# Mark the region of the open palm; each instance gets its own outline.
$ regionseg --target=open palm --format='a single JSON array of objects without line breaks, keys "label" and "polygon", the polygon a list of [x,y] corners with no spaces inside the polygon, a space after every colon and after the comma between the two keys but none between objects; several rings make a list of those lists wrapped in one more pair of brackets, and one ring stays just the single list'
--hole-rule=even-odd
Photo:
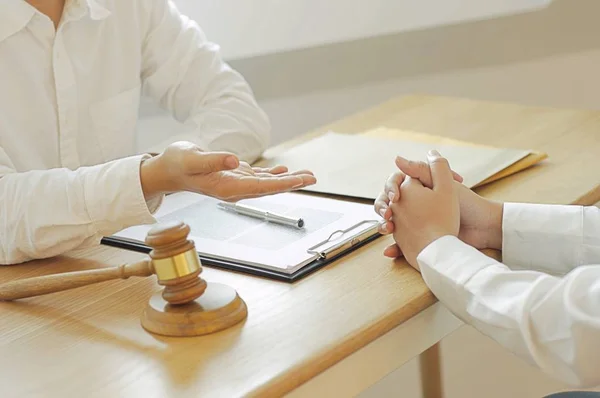
[{"label": "open palm", "polygon": [[278,166],[270,168],[251,167],[248,163],[241,161],[234,154],[227,152],[206,152],[193,143],[185,141],[179,141],[170,145],[160,154],[142,162],[140,169],[140,178],[146,199],[154,197],[159,194],[183,191],[199,193],[228,201],[234,201],[296,190],[316,183],[316,179],[310,171],[303,170],[290,173],[285,166]]},{"label": "open palm", "polygon": [[202,193],[227,201],[234,201],[285,192],[300,188],[312,184],[316,181],[312,173],[305,170],[298,171],[290,173],[285,166],[278,166],[271,168],[267,168],[251,167],[247,162],[240,162],[238,167],[234,169],[214,172],[206,174],[197,174],[191,177],[197,182],[197,186],[202,190]]}]

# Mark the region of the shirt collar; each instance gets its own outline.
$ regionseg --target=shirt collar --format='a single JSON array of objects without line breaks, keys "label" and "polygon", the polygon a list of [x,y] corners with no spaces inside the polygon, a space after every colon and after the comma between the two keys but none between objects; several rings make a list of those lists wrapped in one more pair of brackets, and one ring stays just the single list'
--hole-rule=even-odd
[{"label": "shirt collar", "polygon": [[109,0],[85,0],[89,11],[90,17],[95,20],[101,20],[107,18],[111,13],[111,8],[112,4],[109,4]]},{"label": "shirt collar", "polygon": [[23,0],[0,0],[0,42],[24,28],[28,24],[35,12],[34,8]]},{"label": "shirt collar", "polygon": [[[24,28],[35,14],[36,10],[24,0],[0,0],[0,42]],[[87,12],[93,20],[101,20],[107,18],[111,13],[112,4],[110,4],[110,0],[71,0],[72,4],[66,3],[65,12],[71,12],[66,7],[84,16]]]},{"label": "shirt collar", "polygon": [[101,20],[107,18],[111,13],[110,6],[108,0],[68,0],[65,9],[65,13],[73,18],[79,18],[89,14],[90,18],[94,20]]}]

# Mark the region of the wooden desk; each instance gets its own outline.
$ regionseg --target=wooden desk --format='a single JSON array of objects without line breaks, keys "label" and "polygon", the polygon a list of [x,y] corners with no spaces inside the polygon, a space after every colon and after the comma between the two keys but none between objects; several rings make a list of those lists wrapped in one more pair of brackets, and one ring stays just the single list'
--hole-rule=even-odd
[{"label": "wooden desk", "polygon": [[[241,326],[210,336],[178,339],[155,337],[145,332],[139,325],[139,315],[150,295],[160,289],[153,279],[118,281],[13,303],[0,303],[0,382],[3,396],[143,396],[228,397],[265,395],[275,396],[290,392],[294,396],[323,395],[332,391],[338,396],[355,394],[438,341],[461,324],[435,300],[416,272],[401,261],[393,262],[381,256],[381,252],[391,239],[385,238],[372,243],[344,259],[293,285],[205,268],[204,277],[211,281],[226,283],[236,288],[249,305],[249,318]],[[543,109],[437,97],[414,96],[397,99],[320,129],[309,136],[330,130],[351,133],[380,126],[403,128],[487,144],[537,149],[549,152],[550,160],[542,165],[481,189],[483,195],[496,199],[534,202],[591,204],[600,200],[598,173],[600,169],[600,112]],[[142,255],[99,246],[64,257],[0,269],[0,281],[73,270],[115,265],[140,259]],[[295,144],[300,140],[273,149],[269,154]]]}]

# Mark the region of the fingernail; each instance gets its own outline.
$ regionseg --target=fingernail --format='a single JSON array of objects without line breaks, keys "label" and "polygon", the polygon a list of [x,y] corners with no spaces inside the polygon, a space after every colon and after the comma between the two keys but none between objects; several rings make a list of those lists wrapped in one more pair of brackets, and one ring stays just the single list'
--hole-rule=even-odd
[{"label": "fingernail", "polygon": [[428,154],[431,156],[437,157],[441,157],[441,155],[437,150],[433,149],[434,150],[430,150]]},{"label": "fingernail", "polygon": [[389,197],[390,202],[393,202],[395,197],[395,194],[393,192],[389,192],[388,195],[388,199]]},{"label": "fingernail", "polygon": [[297,188],[301,187],[305,185],[304,181],[300,179],[300,182],[296,183],[298,184],[293,185],[293,188]]},{"label": "fingernail", "polygon": [[387,223],[385,223],[381,225],[381,231],[385,233],[389,232],[388,231],[387,227]]},{"label": "fingernail", "polygon": [[312,178],[313,179],[305,179],[307,178],[303,179],[302,185],[307,186],[308,186],[316,184],[316,179]]},{"label": "fingernail", "polygon": [[385,218],[385,214],[387,210],[387,208],[383,208],[380,210],[380,214],[382,218]]},{"label": "fingernail", "polygon": [[231,169],[237,168],[239,165],[238,159],[234,156],[228,156],[225,160],[224,165],[225,163],[225,166]]}]

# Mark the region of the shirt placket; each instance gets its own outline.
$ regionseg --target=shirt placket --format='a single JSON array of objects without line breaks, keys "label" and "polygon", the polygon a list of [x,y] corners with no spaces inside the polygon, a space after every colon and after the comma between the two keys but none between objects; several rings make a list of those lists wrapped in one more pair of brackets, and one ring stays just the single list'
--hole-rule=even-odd
[{"label": "shirt placket", "polygon": [[59,136],[60,158],[62,166],[71,169],[75,169],[81,166],[77,148],[78,117],[77,112],[77,96],[76,83],[74,73],[65,44],[64,39],[63,26],[61,26],[56,33],[53,50],[53,69],[55,82],[56,96],[58,114]]}]

